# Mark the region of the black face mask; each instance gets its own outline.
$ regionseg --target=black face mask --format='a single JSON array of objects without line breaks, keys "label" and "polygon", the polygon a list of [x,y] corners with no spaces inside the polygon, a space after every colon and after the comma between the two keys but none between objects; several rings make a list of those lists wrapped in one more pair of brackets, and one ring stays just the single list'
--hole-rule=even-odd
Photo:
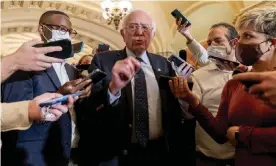
[{"label": "black face mask", "polygon": [[260,44],[261,44],[267,41],[264,41],[259,44],[253,45],[248,44],[244,44],[238,43],[235,50],[235,55],[237,60],[242,64],[248,66],[250,66],[254,64],[260,59],[262,55],[269,51],[270,50],[269,48],[266,52],[262,52],[260,49]]}]

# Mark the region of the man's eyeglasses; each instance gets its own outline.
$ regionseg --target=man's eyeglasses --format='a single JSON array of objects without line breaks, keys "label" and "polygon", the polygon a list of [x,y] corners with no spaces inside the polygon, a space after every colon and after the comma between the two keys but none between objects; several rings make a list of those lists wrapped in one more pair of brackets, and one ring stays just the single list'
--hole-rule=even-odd
[{"label": "man's eyeglasses", "polygon": [[141,29],[145,32],[148,32],[152,30],[153,29],[152,25],[146,24],[140,24],[132,23],[127,26],[125,28],[132,32],[134,32],[140,28],[143,28]]},{"label": "man's eyeglasses", "polygon": [[48,27],[49,29],[54,30],[59,30],[59,32],[63,35],[68,32],[69,32],[69,33],[72,38],[76,36],[77,35],[77,31],[73,29],[70,29],[65,26],[61,25],[46,24],[43,24],[43,25]]}]

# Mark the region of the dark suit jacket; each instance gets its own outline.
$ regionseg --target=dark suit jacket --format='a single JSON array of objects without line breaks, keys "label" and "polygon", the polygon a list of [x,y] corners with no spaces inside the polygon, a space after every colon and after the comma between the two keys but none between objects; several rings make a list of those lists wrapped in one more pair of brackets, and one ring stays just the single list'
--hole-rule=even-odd
[{"label": "dark suit jacket", "polygon": [[[54,122],[39,122],[35,121],[30,128],[24,131],[13,131],[1,133],[3,142],[2,153],[2,166],[11,165],[19,165],[17,166],[26,165],[36,166],[53,165],[66,165],[69,159],[71,146],[71,120],[69,112],[66,114],[62,115],[58,121]],[[47,92],[56,92],[61,85],[53,66],[45,71],[37,72],[25,72],[19,71],[13,74],[7,81],[2,84],[2,95],[1,102],[5,102],[7,103],[26,100],[31,100],[35,97]],[[76,75],[75,70],[71,67],[66,65],[66,69],[70,80],[75,79]]]},{"label": "dark suit jacket", "polygon": [[[132,92],[131,83],[121,90],[121,96],[118,104],[114,106],[108,104],[108,85],[111,80],[112,75],[111,71],[116,61],[124,59],[127,57],[125,50],[121,50],[117,51],[111,51],[105,52],[95,55],[89,70],[91,71],[97,68],[107,73],[107,77],[93,88],[90,98],[83,100],[75,107],[77,111],[78,122],[80,137],[79,147],[82,151],[89,150],[89,156],[84,153],[81,156],[83,161],[86,159],[91,161],[91,155],[92,153],[96,160],[108,160],[115,156],[120,156],[124,150],[128,150],[131,140],[133,116]],[[195,142],[194,137],[195,121],[191,123],[183,118],[183,113],[179,106],[178,101],[174,97],[168,88],[161,89],[159,85],[160,90],[162,110],[164,136],[166,141],[164,145],[169,153],[168,157],[173,157],[175,162],[179,161],[175,159],[185,158],[185,162],[189,161],[194,162],[194,158]],[[148,53],[148,57],[154,70],[157,81],[159,81],[160,74],[170,76],[174,76],[175,74],[171,66],[164,57],[154,54]]]}]

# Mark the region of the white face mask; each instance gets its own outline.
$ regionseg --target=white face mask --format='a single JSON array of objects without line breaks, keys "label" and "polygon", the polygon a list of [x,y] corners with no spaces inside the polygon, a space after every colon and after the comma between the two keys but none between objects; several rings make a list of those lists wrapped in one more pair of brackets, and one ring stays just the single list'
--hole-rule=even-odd
[{"label": "white face mask", "polygon": [[213,56],[219,58],[226,59],[224,60],[236,61],[236,60],[235,56],[230,56],[232,55],[227,53],[227,48],[224,46],[216,46],[212,45],[208,47],[207,50],[209,56]]},{"label": "white face mask", "polygon": [[66,33],[62,31],[59,30],[50,30],[46,25],[45,27],[50,31],[51,31],[52,37],[53,38],[47,39],[44,34],[45,33],[42,33],[43,37],[47,40],[47,42],[57,41],[60,40],[67,39],[71,41],[71,38],[69,32],[66,32]]}]

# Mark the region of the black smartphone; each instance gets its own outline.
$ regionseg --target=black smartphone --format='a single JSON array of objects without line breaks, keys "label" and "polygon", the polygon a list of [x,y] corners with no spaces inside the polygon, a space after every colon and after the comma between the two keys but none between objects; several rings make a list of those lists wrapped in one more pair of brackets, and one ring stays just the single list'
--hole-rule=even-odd
[{"label": "black smartphone", "polygon": [[62,39],[64,40],[60,40],[46,43],[34,45],[34,47],[43,47],[58,46],[62,47],[62,51],[60,51],[48,53],[45,55],[48,56],[53,57],[61,59],[66,59],[72,57],[72,53],[73,53],[71,41],[67,39]]},{"label": "black smartphone", "polygon": [[[104,72],[99,69],[96,69],[92,71],[87,77],[88,79],[92,79],[92,83],[95,85],[105,78],[107,76],[105,72]],[[84,80],[86,80],[85,78]]]},{"label": "black smartphone", "polygon": [[[244,84],[247,89],[248,89],[255,84],[261,83],[259,81],[249,80],[242,80],[244,81],[239,81],[243,84]],[[239,74],[244,72],[238,69],[236,69],[234,70],[232,75],[234,75]]]},{"label": "black smartphone", "polygon": [[187,22],[189,23],[185,26],[187,27],[191,25],[191,22],[177,9],[175,9],[175,10],[171,12],[171,15],[175,17],[177,21],[181,18],[182,20],[181,21],[181,25],[182,25],[186,22]]},{"label": "black smartphone", "polygon": [[226,59],[219,58],[214,56],[209,55],[209,59],[213,59],[219,61],[221,65],[226,65],[224,67],[226,68],[231,67],[232,69],[233,70],[240,65],[238,62],[231,61]]},{"label": "black smartphone", "polygon": [[79,53],[83,50],[84,46],[84,42],[82,40],[81,42],[72,44],[73,49],[74,53]]},{"label": "black smartphone", "polygon": [[99,44],[98,46],[98,50],[99,52],[108,51],[109,49],[109,45],[103,44]]},{"label": "black smartphone", "polygon": [[[169,88],[170,90],[169,85],[169,80],[172,80],[173,78],[174,77],[164,75],[160,75],[159,85],[161,89],[167,89]],[[193,83],[191,79],[189,79],[188,82],[188,86],[191,91],[193,87]]]},{"label": "black smartphone", "polygon": [[171,62],[169,63],[174,62],[174,64],[178,67],[184,63],[187,61],[185,61],[178,56],[172,55],[168,58],[168,61]]},{"label": "black smartphone", "polygon": [[88,70],[90,66],[90,64],[83,64],[81,65],[76,65],[76,68],[80,70]]}]

